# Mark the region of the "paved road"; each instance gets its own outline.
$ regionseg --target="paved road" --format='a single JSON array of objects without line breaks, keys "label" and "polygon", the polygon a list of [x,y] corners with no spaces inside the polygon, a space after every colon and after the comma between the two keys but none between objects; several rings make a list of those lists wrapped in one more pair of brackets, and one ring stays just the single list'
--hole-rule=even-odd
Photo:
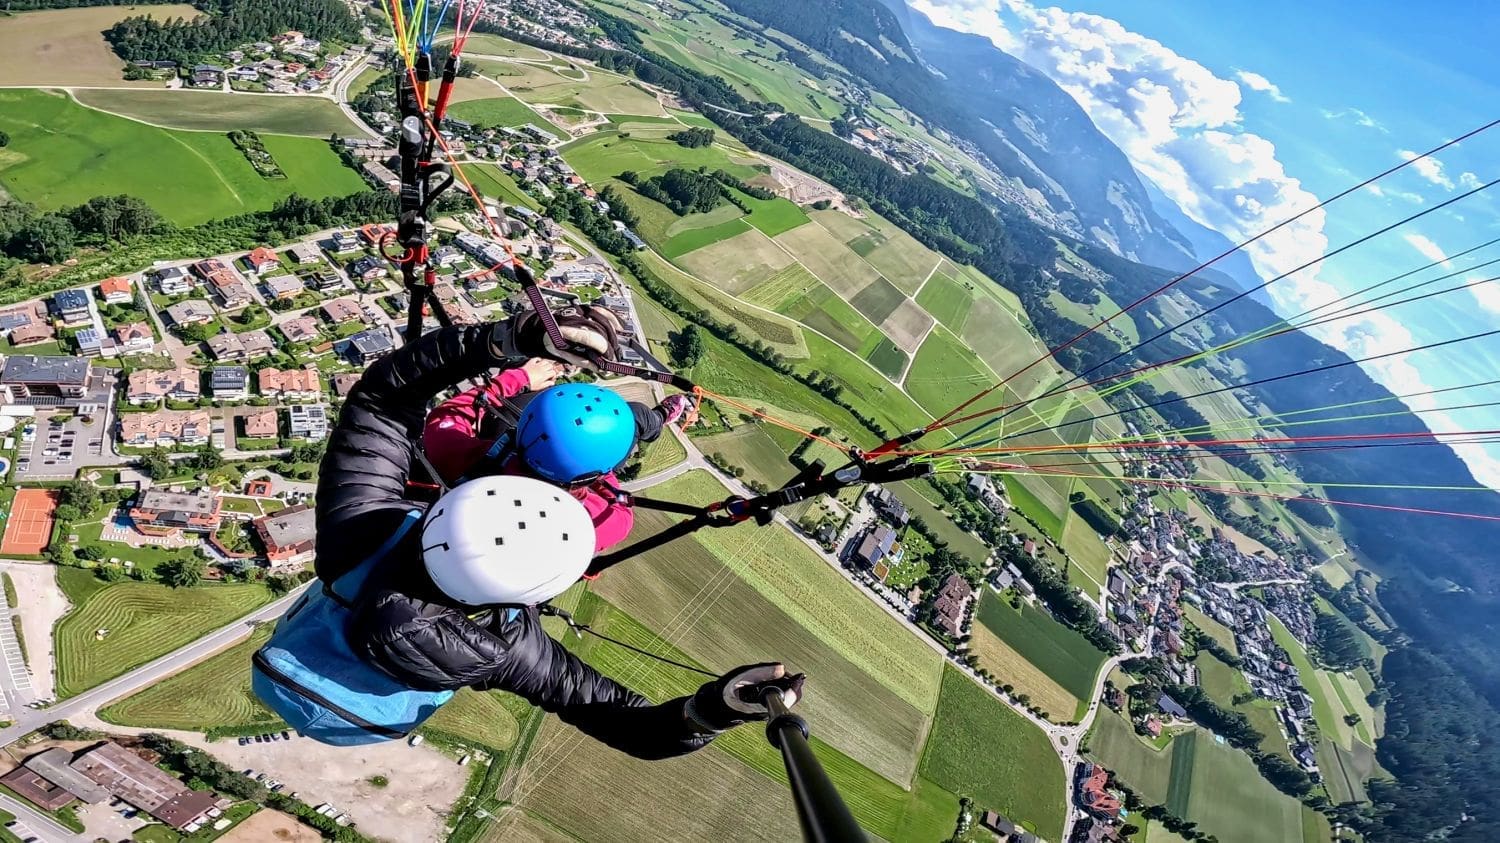
[{"label": "paved road", "polygon": [[0,808],[12,814],[17,818],[16,824],[8,829],[23,841],[34,838],[43,843],[67,843],[89,839],[83,836],[75,834],[29,805],[5,795],[0,795]]},{"label": "paved road", "polygon": [[14,630],[12,610],[0,601],[0,692],[3,696],[3,707],[6,713],[24,710],[24,706],[37,698],[31,684],[29,672]]},{"label": "paved road", "polygon": [[65,719],[75,713],[94,710],[103,705],[153,684],[249,635],[255,625],[279,617],[308,586],[303,587],[197,640],[193,643],[84,693],[42,710],[24,709],[17,711],[14,725],[0,730],[0,746],[9,745],[30,732],[50,722]]}]

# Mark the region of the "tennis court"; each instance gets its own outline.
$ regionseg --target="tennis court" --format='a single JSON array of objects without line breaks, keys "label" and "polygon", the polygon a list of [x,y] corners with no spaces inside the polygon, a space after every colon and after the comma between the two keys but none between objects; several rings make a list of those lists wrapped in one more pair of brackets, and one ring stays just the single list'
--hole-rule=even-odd
[{"label": "tennis court", "polygon": [[53,514],[57,505],[55,492],[42,489],[22,489],[17,491],[3,537],[0,541],[0,554],[38,555],[42,553],[49,543],[54,521]]}]

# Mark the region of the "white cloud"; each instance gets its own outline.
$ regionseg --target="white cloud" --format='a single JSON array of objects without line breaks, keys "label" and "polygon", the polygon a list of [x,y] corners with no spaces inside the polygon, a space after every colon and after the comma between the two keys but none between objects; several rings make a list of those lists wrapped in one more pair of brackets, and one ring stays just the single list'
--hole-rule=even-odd
[{"label": "white cloud", "polygon": [[1411,167],[1422,179],[1450,191],[1455,188],[1454,181],[1445,174],[1442,163],[1433,157],[1422,158],[1418,159],[1419,153],[1403,149],[1397,153],[1403,160],[1412,162]]},{"label": "white cloud", "polygon": [[1473,172],[1466,171],[1461,173],[1458,179],[1458,184],[1467,190],[1477,189],[1483,184],[1482,180]]},{"label": "white cloud", "polygon": [[1372,182],[1364,187],[1365,191],[1375,196],[1383,198],[1392,198],[1419,205],[1424,204],[1425,199],[1419,194],[1388,187],[1383,187],[1378,183]]},{"label": "white cloud", "polygon": [[1351,107],[1336,111],[1327,109],[1321,111],[1323,118],[1331,120],[1352,120],[1357,126],[1374,129],[1388,135],[1390,131],[1371,116],[1359,109]]},{"label": "white cloud", "polygon": [[1446,252],[1431,239],[1421,234],[1406,234],[1402,236],[1405,241],[1431,262],[1440,263],[1444,268],[1451,269],[1452,265]]},{"label": "white cloud", "polygon": [[[913,7],[941,26],[986,36],[1000,48],[1049,76],[1081,105],[1101,131],[1120,147],[1138,170],[1157,185],[1193,219],[1239,242],[1316,205],[1318,201],[1279,161],[1274,143],[1242,126],[1240,85],[1218,76],[1198,62],[1103,16],[1032,6],[1025,0],[911,0]],[[1323,210],[1315,210],[1246,248],[1246,253],[1265,278],[1275,277],[1324,254],[1329,247]],[[1315,336],[1360,360],[1422,344],[1402,322],[1382,311],[1314,328]],[[1341,291],[1318,277],[1317,267],[1271,285],[1268,290],[1284,313],[1302,312],[1340,297]],[[1368,372],[1398,395],[1431,390],[1416,366],[1400,355],[1364,365]],[[1500,459],[1475,446],[1460,452],[1482,482],[1500,487]],[[1364,112],[1349,107],[1323,116],[1386,132],[1385,128]],[[1431,182],[1453,189],[1437,161],[1427,158],[1411,167]],[[1385,186],[1370,192],[1420,204],[1421,197]],[[1434,430],[1461,430],[1455,421],[1434,414],[1426,417]]]},{"label": "white cloud", "polygon": [[1250,71],[1238,70],[1235,75],[1244,85],[1252,90],[1268,94],[1272,100],[1282,103],[1291,102],[1290,98],[1284,95],[1278,86],[1261,74]]},{"label": "white cloud", "polygon": [[[1482,308],[1492,313],[1500,315],[1500,286],[1491,281],[1485,283],[1481,283],[1468,287],[1468,291]],[[1481,280],[1475,276],[1465,277],[1465,283],[1471,283]]]}]

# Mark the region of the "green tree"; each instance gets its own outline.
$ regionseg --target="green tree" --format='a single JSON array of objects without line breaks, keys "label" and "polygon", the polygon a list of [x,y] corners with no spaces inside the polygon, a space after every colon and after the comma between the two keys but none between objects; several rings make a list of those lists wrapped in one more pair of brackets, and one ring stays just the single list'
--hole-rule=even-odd
[{"label": "green tree", "polygon": [[58,489],[58,499],[60,504],[73,506],[85,514],[91,512],[101,504],[101,496],[97,487],[90,480],[76,479],[65,484]]},{"label": "green tree", "polygon": [[10,141],[10,135],[6,132],[0,129],[0,148],[3,148],[9,145]]},{"label": "green tree", "polygon": [[225,463],[221,452],[210,443],[206,443],[201,446],[192,460],[194,468],[201,471],[212,471],[220,467]]},{"label": "green tree", "polygon": [[173,588],[192,587],[197,585],[202,581],[203,568],[202,563],[195,559],[181,558],[167,561],[157,566],[157,573],[163,583]]},{"label": "green tree", "polygon": [[63,217],[55,214],[45,214],[33,218],[24,224],[12,237],[8,251],[16,257],[27,261],[43,263],[60,263],[72,256],[76,246],[76,231],[71,223]]},{"label": "green tree", "polygon": [[169,476],[173,473],[174,469],[172,462],[166,449],[157,446],[141,458],[140,465],[143,471],[156,481]]},{"label": "green tree", "polygon": [[688,367],[696,365],[701,359],[705,351],[705,347],[700,329],[696,325],[690,324],[679,331],[672,334],[669,343],[669,350],[673,359],[679,366]]}]

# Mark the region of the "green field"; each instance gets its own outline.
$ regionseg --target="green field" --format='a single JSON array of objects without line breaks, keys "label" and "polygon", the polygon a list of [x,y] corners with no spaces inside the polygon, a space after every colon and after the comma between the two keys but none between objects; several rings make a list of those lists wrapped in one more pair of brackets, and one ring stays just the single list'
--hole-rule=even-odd
[{"label": "green field", "polygon": [[1213,618],[1205,614],[1195,606],[1189,603],[1184,603],[1184,612],[1185,618],[1232,654],[1238,656],[1239,652],[1234,637],[1233,631]]},{"label": "green field", "polygon": [[644,477],[671,468],[686,459],[687,454],[685,449],[675,436],[665,431],[653,442],[644,444],[641,448],[641,463],[640,476]]},{"label": "green field", "polygon": [[958,281],[948,274],[939,273],[932,276],[921,290],[916,299],[918,304],[948,329],[961,334],[974,302],[974,295]]},{"label": "green field", "polygon": [[788,302],[778,311],[797,320],[828,337],[852,353],[863,356],[879,346],[884,339],[879,333],[878,329],[849,304],[824,285],[816,284],[801,297]]},{"label": "green field", "polygon": [[817,287],[821,286],[821,282],[800,264],[792,263],[774,275],[760,282],[741,296],[745,301],[780,312]]},{"label": "green field", "polygon": [[[56,628],[57,690],[59,698],[71,696],[183,646],[270,601],[270,593],[261,585],[220,585],[175,589],[159,585],[129,582],[111,585],[93,592],[59,621]],[[77,579],[70,569],[59,571],[59,582],[72,594],[65,581]],[[96,640],[97,630],[109,630],[102,640]],[[78,573],[93,581],[91,572],[79,569]]]},{"label": "green field", "polygon": [[514,128],[531,124],[561,139],[566,139],[569,134],[544,118],[524,103],[514,97],[501,96],[492,98],[455,102],[450,107],[449,114],[453,117],[482,127],[491,128],[497,127]]},{"label": "green field", "polygon": [[1171,786],[1173,770],[1173,758],[1176,742],[1169,743],[1165,749],[1156,750],[1146,744],[1135,734],[1133,726],[1121,715],[1107,709],[1101,709],[1097,715],[1088,738],[1089,756],[1117,774],[1122,781],[1138,793],[1144,801],[1153,804],[1166,803]]},{"label": "green field", "polygon": [[[502,692],[463,689],[447,704],[441,708],[423,725],[423,730],[440,732],[449,736],[498,750],[507,749],[513,745],[519,732],[519,725]],[[517,697],[510,697],[509,703],[529,709],[529,704]]]},{"label": "green field", "polygon": [[[938,327],[932,331],[917,353],[905,381],[906,390],[923,408],[935,415],[942,415],[998,381],[997,377],[974,354],[966,345],[944,328]],[[988,396],[981,408],[1008,403],[1004,397],[1009,389],[1000,389]]]},{"label": "green field", "polygon": [[971,625],[968,649],[978,660],[980,666],[994,675],[1001,686],[1010,685],[1016,695],[1026,695],[1029,703],[1039,708],[1054,722],[1069,722],[1079,716],[1080,700],[983,624]]},{"label": "green field", "polygon": [[1221,743],[1209,732],[1194,730],[1173,740],[1172,784],[1165,806],[1174,813],[1196,822],[1202,831],[1236,843],[1280,843],[1302,839],[1302,807],[1300,802],[1279,792],[1263,778],[1248,756]]},{"label": "green field", "polygon": [[787,452],[780,447],[763,428],[763,424],[742,424],[732,431],[698,438],[695,443],[707,456],[720,455],[728,464],[745,469],[745,481],[756,481],[772,487],[777,487],[789,480],[796,470],[788,461]]},{"label": "green field", "polygon": [[258,701],[250,688],[251,654],[271,635],[272,625],[266,624],[261,626],[246,640],[131,696],[110,705],[100,711],[100,717],[108,722],[125,726],[172,729],[187,731],[206,731],[215,727],[249,727],[262,725],[267,729],[283,727],[279,718]]},{"label": "green field", "polygon": [[1106,655],[1078,634],[1029,603],[1023,603],[1019,612],[986,587],[979,602],[976,619],[1079,699],[1090,699],[1096,675]]},{"label": "green field", "polygon": [[[355,193],[367,189],[357,173],[345,167],[324,141],[267,134],[261,138],[289,178],[271,181],[260,177],[225,135],[165,130],[79,106],[62,95],[30,90],[0,90],[0,129],[11,134],[11,145],[0,152],[0,184],[15,197],[49,209],[81,203],[96,195],[125,193],[142,199],[174,223],[188,225],[272,207],[278,201],[294,192],[313,198]],[[163,172],[172,172],[172,179],[160,178]]]},{"label": "green field", "polygon": [[[683,296],[721,321],[735,325],[751,339],[760,339],[788,358],[795,359],[807,358],[809,354],[800,326],[790,319],[745,304],[716,287],[699,281],[651,251],[639,254],[640,260],[660,278],[675,287]],[[752,236],[764,238],[757,233],[750,232]]]},{"label": "green field", "polygon": [[864,288],[880,279],[878,271],[839,241],[821,226],[806,225],[781,233],[775,240],[842,298],[852,301]]},{"label": "green field", "polygon": [[320,97],[241,94],[205,91],[118,89],[81,89],[74,92],[75,98],[84,105],[162,127],[215,132],[249,129],[265,133],[306,136],[327,139],[332,133],[347,137],[364,137],[363,131],[331,100]]},{"label": "green field", "polygon": [[1103,588],[1112,554],[1111,549],[1099,538],[1099,534],[1082,518],[1070,512],[1065,524],[1060,544],[1074,562],[1073,568],[1089,582],[1084,586],[1097,598]]},{"label": "green field", "polygon": [[1199,684],[1217,704],[1243,713],[1253,726],[1264,736],[1259,748],[1264,752],[1279,755],[1289,761],[1295,761],[1282,734],[1275,704],[1268,700],[1258,699],[1238,704],[1234,702],[1235,696],[1251,693],[1250,685],[1241,672],[1208,653],[1201,653],[1194,661],[1200,672]]},{"label": "green field", "polygon": [[[897,782],[910,782],[937,693],[941,661],[937,653],[847,583],[843,577],[785,529],[747,526],[705,532],[649,553],[638,565],[624,566],[598,581],[597,591],[697,661],[717,670],[773,655],[816,678],[817,691],[808,694],[806,715],[820,722],[819,736],[865,765]],[[703,472],[694,472],[652,489],[654,497],[699,502],[723,498],[724,488]],[[656,513],[637,512],[636,535],[650,535],[668,522]]]},{"label": "green field", "polygon": [[1059,759],[1043,734],[987,691],[949,666],[943,670],[942,693],[921,768],[922,775],[956,794],[973,798],[978,808],[992,808],[1050,840],[1061,840],[1064,817],[1064,774]]},{"label": "green field", "polygon": [[748,223],[769,236],[774,236],[808,223],[810,218],[798,205],[784,198],[760,199],[733,189],[735,196],[749,208],[750,212],[745,218]]},{"label": "green field", "polygon": [[521,190],[519,186],[509,175],[502,172],[498,167],[488,164],[468,164],[463,167],[463,172],[482,196],[509,204],[522,206],[536,210],[541,207],[535,200]]},{"label": "green field", "polygon": [[906,295],[914,294],[942,260],[940,255],[929,249],[895,224],[874,213],[867,213],[863,219],[856,219],[838,210],[814,212],[814,219],[847,244]]},{"label": "green field", "polygon": [[865,357],[880,372],[893,380],[898,380],[903,374],[908,361],[906,353],[899,348],[889,338],[882,338],[876,348]]},{"label": "green field", "polygon": [[885,321],[905,299],[905,295],[890,282],[882,276],[867,285],[850,299],[850,303],[875,325]]},{"label": "green field", "polygon": [[701,166],[725,170],[738,178],[753,179],[765,170],[765,165],[758,165],[758,160],[736,156],[717,146],[687,148],[668,140],[632,136],[627,138],[614,131],[601,131],[565,145],[561,150],[565,159],[583,178],[592,183],[616,176],[623,171],[634,171],[644,178],[659,174],[675,167],[696,169]]},{"label": "green field", "polygon": [[960,528],[933,500],[938,498],[937,492],[921,481],[903,481],[891,484],[889,488],[906,506],[913,517],[920,517],[942,541],[946,541],[952,550],[968,558],[976,564],[982,564],[989,555],[989,548],[979,539]]},{"label": "green field", "polygon": [[752,230],[743,219],[735,218],[719,224],[684,231],[666,240],[660,247],[661,253],[669,259],[675,259],[700,249],[735,237]]}]

